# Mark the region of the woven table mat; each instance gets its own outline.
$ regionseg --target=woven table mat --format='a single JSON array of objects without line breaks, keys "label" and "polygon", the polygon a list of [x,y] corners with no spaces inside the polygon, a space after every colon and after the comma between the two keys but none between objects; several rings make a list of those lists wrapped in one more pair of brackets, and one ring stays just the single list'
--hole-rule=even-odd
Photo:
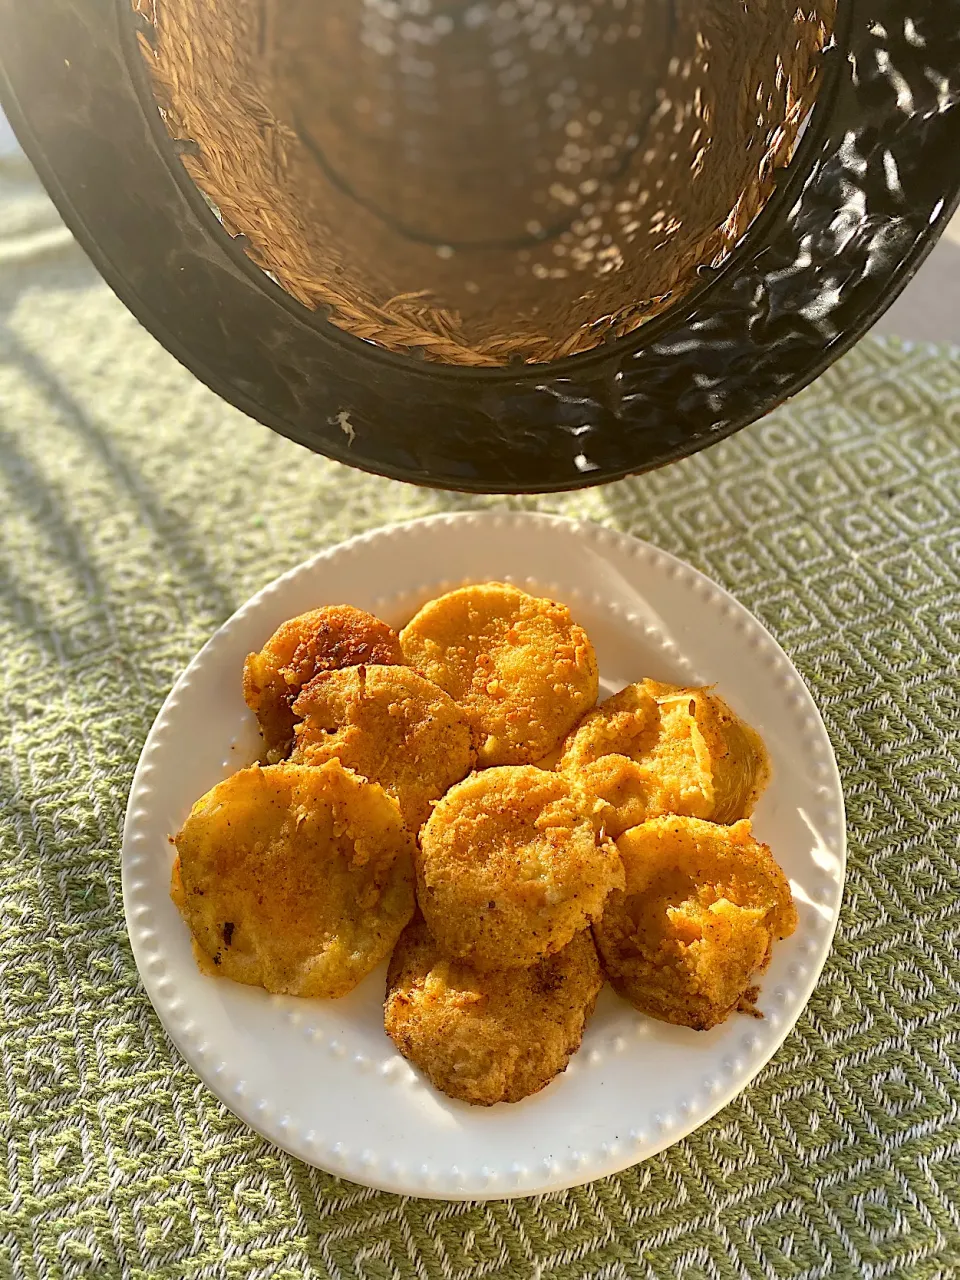
[{"label": "woven table mat", "polygon": [[[79,254],[21,164],[0,160],[0,1138],[0,1278],[342,1277],[467,1280],[477,1277],[929,1277],[960,1276],[960,959],[958,729],[960,722],[960,352],[867,339],[792,404],[719,446],[661,472],[570,497],[506,500],[439,494],[361,475],[311,455],[220,403],[143,332]],[[227,1113],[172,1050],[139,984],[123,924],[118,854],[125,801],[144,736],[176,675],[211,632],[259,586],[321,548],[389,520],[496,505],[585,516],[646,538],[690,561],[735,593],[780,639],[815,693],[837,751],[849,809],[850,871],[838,939],[809,1007],[779,1053],[740,1097],[690,1138],[620,1176],[540,1199],[470,1205],[403,1199],[336,1180],[280,1153]]]}]

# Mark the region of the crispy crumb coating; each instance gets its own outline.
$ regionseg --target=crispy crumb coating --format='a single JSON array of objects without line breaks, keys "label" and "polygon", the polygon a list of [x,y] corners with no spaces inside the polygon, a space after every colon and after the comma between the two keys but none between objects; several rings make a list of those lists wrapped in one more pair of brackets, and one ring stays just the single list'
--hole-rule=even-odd
[{"label": "crispy crumb coating", "polygon": [[210,971],[269,991],[302,996],[342,997],[388,955],[414,911],[413,840],[394,801],[379,787],[347,771],[335,760],[316,768],[287,764],[247,768],[221,782],[196,803],[175,840],[178,853],[170,890]]},{"label": "crispy crumb coating", "polygon": [[573,622],[567,606],[532,596],[512,586],[491,583],[457,589],[425,605],[401,632],[400,641],[406,661],[475,715],[480,730],[479,765],[532,764],[552,751],[577,721],[596,701],[599,677],[595,652],[584,630]]},{"label": "crispy crumb coating", "polygon": [[586,715],[563,743],[557,769],[564,774],[577,779],[604,803],[604,827],[614,838],[628,828],[643,821],[647,816],[649,785],[647,769],[650,755],[658,740],[660,729],[660,716],[657,700],[640,684],[633,684],[608,699]]},{"label": "crispy crumb coating", "polygon": [[752,977],[768,965],[774,940],[789,936],[797,926],[797,914],[787,879],[767,847],[753,838],[748,820],[725,826],[690,818],[663,815],[625,832],[617,842],[626,870],[626,890],[611,893],[594,933],[605,971],[615,989],[643,1012],[661,1020],[702,1030],[722,1022],[739,1004],[752,1005]]},{"label": "crispy crumb coating", "polygon": [[434,802],[469,772],[476,760],[473,728],[465,713],[445,692],[406,666],[362,666],[321,673],[303,688],[292,709],[299,719],[291,760],[314,765],[333,758],[380,785],[397,801],[407,825],[416,833],[429,816]]},{"label": "crispy crumb coating", "polygon": [[585,1025],[604,981],[589,929],[581,932],[559,952],[523,970],[483,972],[443,955],[420,916],[402,934],[389,965],[384,1013],[385,1028],[402,1054],[422,1070],[439,1090],[454,1098],[480,1105],[518,1101],[544,1088],[567,1064],[581,1042]]},{"label": "crispy crumb coating", "polygon": [[729,823],[750,816],[770,777],[769,757],[758,733],[737,717],[724,700],[706,688],[681,688],[644,679],[608,699],[586,717],[566,739],[558,769],[578,779],[609,806],[604,815],[605,827],[613,837],[653,816],[671,813]]},{"label": "crispy crumb coating", "polygon": [[320,672],[363,664],[391,665],[403,662],[398,636],[389,626],[371,615],[349,605],[321,607],[284,622],[270,638],[262,650],[246,657],[243,674],[244,700],[257,717],[265,743],[267,760],[273,763],[286,759],[292,746],[297,717],[292,707],[303,686]]},{"label": "crispy crumb coating", "polygon": [[595,800],[573,786],[565,777],[530,766],[502,766],[473,774],[439,801],[422,831],[417,862],[417,897],[428,926],[444,951],[482,969],[523,967],[559,950],[601,913],[608,892],[624,885],[622,865],[614,844],[599,832]]}]

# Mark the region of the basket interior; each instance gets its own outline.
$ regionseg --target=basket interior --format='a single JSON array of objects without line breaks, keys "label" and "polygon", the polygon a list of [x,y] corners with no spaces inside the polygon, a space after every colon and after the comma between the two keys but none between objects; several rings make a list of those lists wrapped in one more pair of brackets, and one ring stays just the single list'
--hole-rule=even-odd
[{"label": "basket interior", "polygon": [[834,0],[393,0],[139,0],[134,0],[140,44],[163,119],[188,172],[250,257],[296,299],[356,336],[391,350],[452,364],[479,366],[555,360],[627,334],[683,297],[696,280],[699,267],[720,265],[771,196],[777,170],[788,163],[818,90],[822,50],[833,34]]}]

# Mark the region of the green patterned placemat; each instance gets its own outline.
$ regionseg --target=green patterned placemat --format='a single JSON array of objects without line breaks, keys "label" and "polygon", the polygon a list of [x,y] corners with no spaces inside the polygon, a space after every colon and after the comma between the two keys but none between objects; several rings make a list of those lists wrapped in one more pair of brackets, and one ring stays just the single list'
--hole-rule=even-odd
[{"label": "green patterned placemat", "polygon": [[868,340],[793,403],[730,441],[662,472],[572,497],[510,500],[501,505],[579,514],[647,538],[691,561],[734,592],[780,639],[814,690],[838,753],[848,802],[851,867],[837,943],[810,1006],[780,1052],[743,1095],[688,1140],[620,1176],[542,1199],[468,1206],[397,1198],[338,1181],[281,1154],[231,1117],[172,1051],[139,985],[122,921],[118,853],[125,800],[144,735],[177,673],[214,628],[262,584],[318,549],[385,521],[498,502],[428,492],[360,475],[310,455],[223,406],[144,334],[60,232],[26,173],[8,165],[0,180],[0,898],[0,1278],[346,1277],[457,1280],[478,1277],[683,1277],[947,1277],[960,1275],[960,959],[958,728],[960,721],[960,354]]}]

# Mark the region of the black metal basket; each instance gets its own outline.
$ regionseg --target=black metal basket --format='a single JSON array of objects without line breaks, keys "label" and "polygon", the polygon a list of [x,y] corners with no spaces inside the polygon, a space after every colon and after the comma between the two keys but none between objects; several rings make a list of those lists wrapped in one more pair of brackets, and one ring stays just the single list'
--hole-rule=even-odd
[{"label": "black metal basket", "polygon": [[[799,146],[765,171],[766,187],[745,229],[732,214],[722,252],[705,237],[691,278],[666,290],[655,306],[608,308],[597,339],[574,338],[551,359],[531,347],[475,366],[378,337],[336,311],[324,292],[302,297],[236,217],[224,216],[189,166],[196,143],[175,135],[169,103],[161,114],[137,42],[151,49],[150,7],[127,0],[0,0],[0,101],[65,220],[116,293],[171,352],[221,396],[287,437],[350,465],[416,483],[474,491],[543,492],[600,483],[668,463],[728,436],[804,387],[868,329],[912,277],[960,199],[960,0],[840,0],[832,36],[818,56],[818,93]],[[448,330],[442,309],[425,317],[400,294],[374,312]],[[442,263],[452,252],[440,242],[432,247]],[[368,206],[381,190],[368,180]],[[509,251],[527,253],[521,238]]]}]

